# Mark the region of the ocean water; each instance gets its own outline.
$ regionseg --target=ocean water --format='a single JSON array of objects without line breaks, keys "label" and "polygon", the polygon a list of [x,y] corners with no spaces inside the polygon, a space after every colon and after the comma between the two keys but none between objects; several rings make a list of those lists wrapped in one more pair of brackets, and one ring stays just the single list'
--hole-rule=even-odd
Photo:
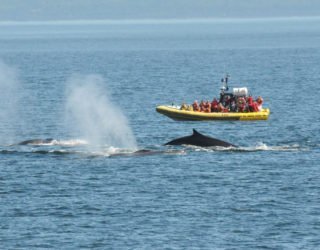
[{"label": "ocean water", "polygon": [[[320,244],[320,137],[319,133],[320,53],[320,18],[303,19],[294,19],[205,21],[125,22],[32,23],[24,25],[13,23],[0,23],[0,249],[303,249],[317,249]],[[254,95],[262,95],[271,112],[269,120],[253,122],[178,122],[156,113],[155,107],[160,104],[179,103],[211,98],[219,94],[220,79],[229,72],[231,87],[248,87]],[[191,134],[193,128],[207,135],[239,145],[239,149],[206,149],[195,147],[167,147],[162,144],[174,138]],[[52,142],[27,145],[16,145],[22,140],[53,138]],[[150,149],[154,154],[140,155],[131,154],[138,149]]]}]

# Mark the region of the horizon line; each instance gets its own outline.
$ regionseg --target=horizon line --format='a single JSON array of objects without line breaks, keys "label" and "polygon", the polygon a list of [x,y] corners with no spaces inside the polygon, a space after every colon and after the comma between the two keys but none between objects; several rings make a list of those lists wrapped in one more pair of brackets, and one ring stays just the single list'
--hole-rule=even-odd
[{"label": "horizon line", "polygon": [[249,17],[240,18],[242,17],[230,18],[221,17],[215,18],[166,18],[152,19],[148,18],[132,19],[85,19],[63,20],[53,20],[31,21],[32,20],[24,21],[20,21],[6,20],[0,21],[1,26],[19,25],[23,26],[42,25],[84,25],[82,24],[91,25],[129,25],[158,24],[178,24],[217,23],[231,23],[238,22],[242,23],[251,22],[281,21],[295,21],[304,20],[309,21],[316,20],[320,20],[320,16],[288,16],[284,17]]}]

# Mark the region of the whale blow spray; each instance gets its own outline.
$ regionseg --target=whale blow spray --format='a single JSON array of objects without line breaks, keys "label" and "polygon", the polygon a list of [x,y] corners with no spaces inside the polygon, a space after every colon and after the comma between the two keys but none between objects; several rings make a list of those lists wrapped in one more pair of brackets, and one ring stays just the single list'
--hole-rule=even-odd
[{"label": "whale blow spray", "polygon": [[126,118],[118,107],[112,103],[106,89],[106,84],[101,76],[97,75],[77,75],[70,78],[67,82],[67,91],[66,95],[67,99],[66,106],[66,110],[68,125],[71,126],[73,132],[87,140],[91,144],[97,146],[108,146],[135,149],[136,147],[136,140],[129,126]]}]

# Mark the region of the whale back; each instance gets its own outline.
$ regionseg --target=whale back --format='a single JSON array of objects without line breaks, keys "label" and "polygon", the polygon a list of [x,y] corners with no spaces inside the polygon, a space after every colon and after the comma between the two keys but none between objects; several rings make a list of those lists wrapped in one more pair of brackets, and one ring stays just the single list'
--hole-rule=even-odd
[{"label": "whale back", "polygon": [[236,146],[230,143],[211,137],[202,134],[197,131],[198,130],[193,129],[193,133],[192,135],[179,138],[173,140],[165,144],[166,145],[190,145],[204,147],[212,147],[216,146],[221,147],[236,147]]}]

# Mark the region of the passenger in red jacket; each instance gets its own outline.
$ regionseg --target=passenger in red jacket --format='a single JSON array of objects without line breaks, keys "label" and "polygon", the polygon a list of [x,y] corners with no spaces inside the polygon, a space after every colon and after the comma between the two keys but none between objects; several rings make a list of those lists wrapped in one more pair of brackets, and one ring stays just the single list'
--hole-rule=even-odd
[{"label": "passenger in red jacket", "polygon": [[248,111],[253,112],[254,112],[255,108],[254,105],[255,107],[252,96],[249,96],[247,99],[248,109]]},{"label": "passenger in red jacket", "polygon": [[218,112],[218,104],[219,104],[216,98],[215,97],[211,103],[211,112]]}]

